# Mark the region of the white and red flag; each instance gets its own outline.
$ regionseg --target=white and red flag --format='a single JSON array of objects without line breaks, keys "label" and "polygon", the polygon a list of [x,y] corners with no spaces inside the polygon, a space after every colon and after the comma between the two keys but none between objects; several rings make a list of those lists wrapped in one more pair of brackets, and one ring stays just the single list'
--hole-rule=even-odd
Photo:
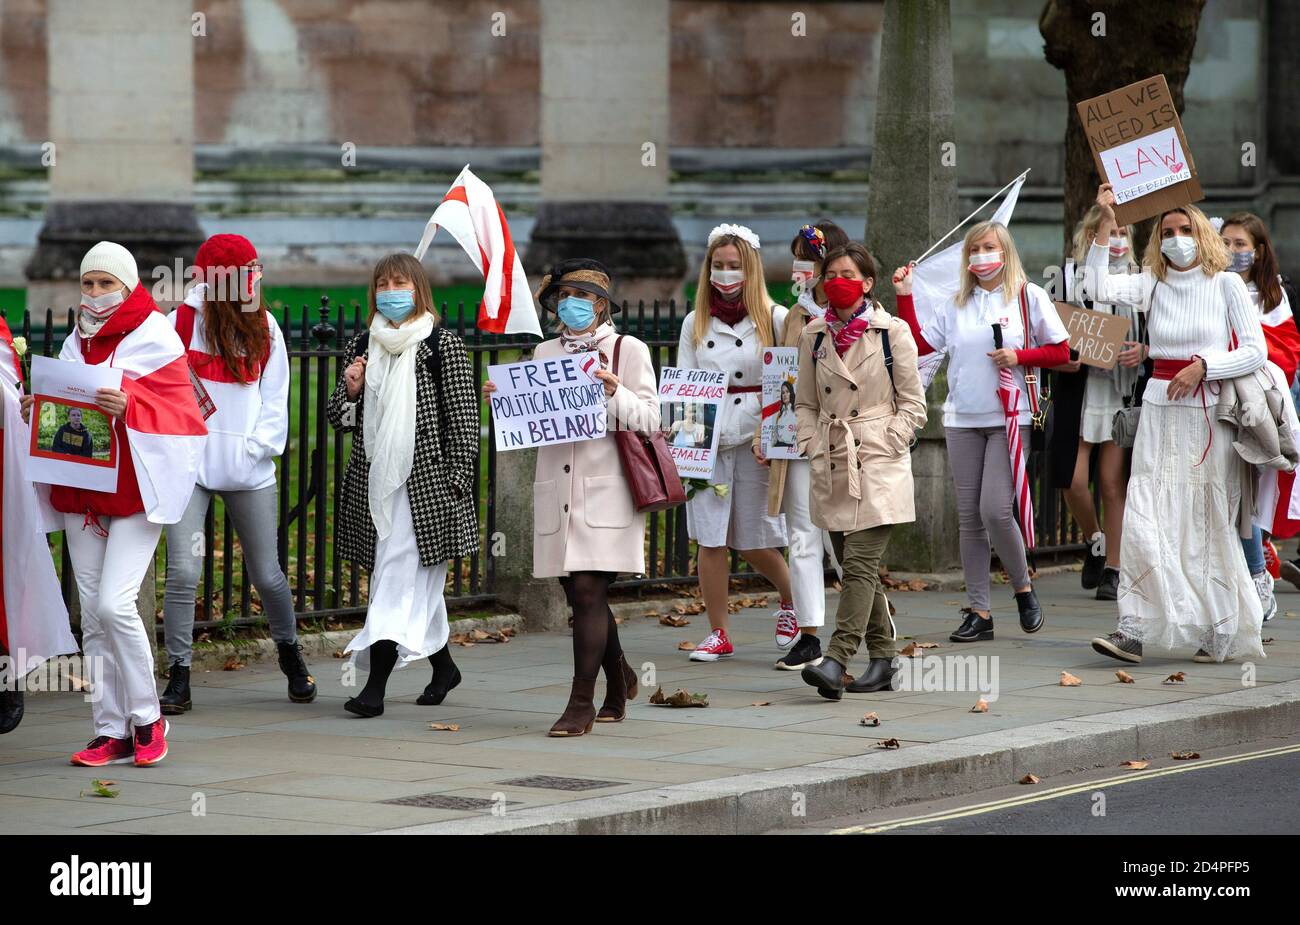
[{"label": "white and red flag", "polygon": [[1033,505],[1026,458],[1022,445],[1019,420],[1020,387],[1011,369],[1002,366],[999,370],[998,394],[1006,416],[1006,432],[1015,501],[1026,549],[1031,550],[1035,547],[1034,518]]},{"label": "white and red flag", "polygon": [[421,260],[439,228],[444,228],[454,237],[483,275],[485,287],[477,318],[477,328],[490,333],[542,335],[539,319],[519,255],[515,248],[504,213],[489,187],[472,173],[467,165],[457,177],[427,223],[413,256]]},{"label": "white and red flag", "polygon": [[[25,478],[24,458],[29,441],[29,430],[21,415],[22,373],[17,350],[8,325],[0,317],[0,412],[3,416],[0,432],[0,621],[0,650],[23,662],[11,674],[21,677],[52,657],[78,652],[46,537],[43,517],[34,485]],[[0,683],[12,683],[15,677],[0,677]]]}]

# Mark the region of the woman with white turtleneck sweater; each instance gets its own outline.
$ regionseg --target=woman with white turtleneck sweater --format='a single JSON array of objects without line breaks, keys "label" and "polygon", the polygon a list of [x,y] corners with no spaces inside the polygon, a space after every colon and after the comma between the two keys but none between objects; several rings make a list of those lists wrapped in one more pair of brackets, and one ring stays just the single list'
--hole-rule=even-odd
[{"label": "woman with white turtleneck sweater", "polygon": [[[1265,366],[1266,348],[1258,314],[1239,275],[1227,271],[1228,256],[1208,219],[1192,205],[1168,211],[1158,218],[1145,254],[1142,276],[1107,274],[1108,247],[1093,244],[1087,258],[1097,299],[1145,311],[1155,373],[1145,389],[1125,508],[1117,632],[1092,640],[1095,651],[1133,664],[1141,661],[1144,644],[1167,650],[1196,647],[1196,661],[1219,661],[1238,656],[1263,657],[1260,634],[1263,611],[1238,541],[1236,526],[1241,490],[1231,427],[1214,418],[1213,382],[1247,375]],[[1102,184],[1096,200],[1104,215],[1096,240],[1105,241],[1115,227],[1114,194],[1109,184]]]}]

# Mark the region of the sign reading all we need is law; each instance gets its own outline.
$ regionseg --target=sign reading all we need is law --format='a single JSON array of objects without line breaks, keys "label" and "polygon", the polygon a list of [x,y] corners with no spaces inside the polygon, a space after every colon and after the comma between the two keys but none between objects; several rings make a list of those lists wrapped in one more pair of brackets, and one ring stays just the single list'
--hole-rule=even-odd
[{"label": "sign reading all we need is law", "polygon": [[601,368],[598,353],[588,352],[547,359],[488,366],[488,379],[497,386],[489,397],[496,438],[496,450],[501,451],[597,439],[606,435],[606,397],[604,383],[593,375]]},{"label": "sign reading all we need is law", "polygon": [[1116,219],[1122,226],[1161,214],[1168,209],[1198,201],[1204,198],[1182,127],[1164,76],[1156,75],[1106,94],[1079,102],[1077,110],[1099,173],[1114,188]]}]

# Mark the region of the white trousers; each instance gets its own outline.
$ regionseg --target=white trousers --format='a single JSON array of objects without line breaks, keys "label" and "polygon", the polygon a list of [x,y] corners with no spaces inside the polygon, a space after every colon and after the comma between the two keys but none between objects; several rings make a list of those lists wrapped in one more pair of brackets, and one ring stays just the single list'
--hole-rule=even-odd
[{"label": "white trousers", "polygon": [[108,535],[102,538],[79,514],[65,514],[65,538],[80,598],[83,654],[99,663],[91,669],[92,679],[101,670],[99,688],[93,691],[92,712],[95,736],[130,737],[134,729],[157,721],[161,715],[154,675],[154,648],[136,607],[140,588],[159,541],[163,525],[150,523],[143,512],[127,517],[99,518]]},{"label": "white trousers", "polygon": [[788,460],[782,505],[787,530],[790,576],[793,601],[797,614],[797,622],[800,627],[822,627],[825,622],[825,580],[823,568],[824,553],[830,546],[828,533],[812,522],[810,514],[811,464],[806,460]]}]

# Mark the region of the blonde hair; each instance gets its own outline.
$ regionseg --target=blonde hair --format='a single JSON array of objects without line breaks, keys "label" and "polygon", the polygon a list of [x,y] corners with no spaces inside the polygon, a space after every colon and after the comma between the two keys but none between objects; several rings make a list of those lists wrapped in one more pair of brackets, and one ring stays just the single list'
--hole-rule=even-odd
[{"label": "blonde hair", "polygon": [[1161,250],[1161,227],[1168,214],[1177,213],[1187,217],[1192,228],[1192,238],[1196,243],[1200,266],[1205,275],[1211,277],[1227,269],[1230,264],[1230,258],[1220,236],[1203,212],[1193,205],[1188,204],[1167,210],[1155,219],[1144,255],[1143,264],[1150,269],[1157,280],[1165,281],[1168,270],[1168,262]]},{"label": "blonde hair", "polygon": [[[1076,227],[1073,239],[1073,255],[1076,266],[1081,267],[1086,263],[1088,250],[1095,237],[1104,216],[1099,206],[1094,204],[1088,209],[1083,218]],[[1129,244],[1129,249],[1126,255],[1130,267],[1137,267],[1137,262],[1134,258],[1135,227],[1127,224],[1124,228]]]},{"label": "blonde hair", "polygon": [[709,303],[712,286],[710,278],[711,264],[716,250],[730,244],[738,249],[745,278],[741,296],[750,318],[754,324],[762,347],[773,347],[775,339],[772,321],[772,309],[774,305],[768,294],[761,260],[757,251],[748,242],[734,235],[721,235],[710,244],[705,255],[699,275],[694,312],[693,337],[696,346],[707,337],[710,323]]},{"label": "blonde hair", "polygon": [[961,256],[960,282],[956,302],[959,307],[965,305],[979,282],[977,277],[969,270],[972,243],[990,231],[994,232],[1002,250],[1003,274],[1002,288],[1005,300],[1009,302],[1017,298],[1020,290],[1027,280],[1014,241],[1005,225],[994,221],[984,221],[973,226],[964,237]]}]

